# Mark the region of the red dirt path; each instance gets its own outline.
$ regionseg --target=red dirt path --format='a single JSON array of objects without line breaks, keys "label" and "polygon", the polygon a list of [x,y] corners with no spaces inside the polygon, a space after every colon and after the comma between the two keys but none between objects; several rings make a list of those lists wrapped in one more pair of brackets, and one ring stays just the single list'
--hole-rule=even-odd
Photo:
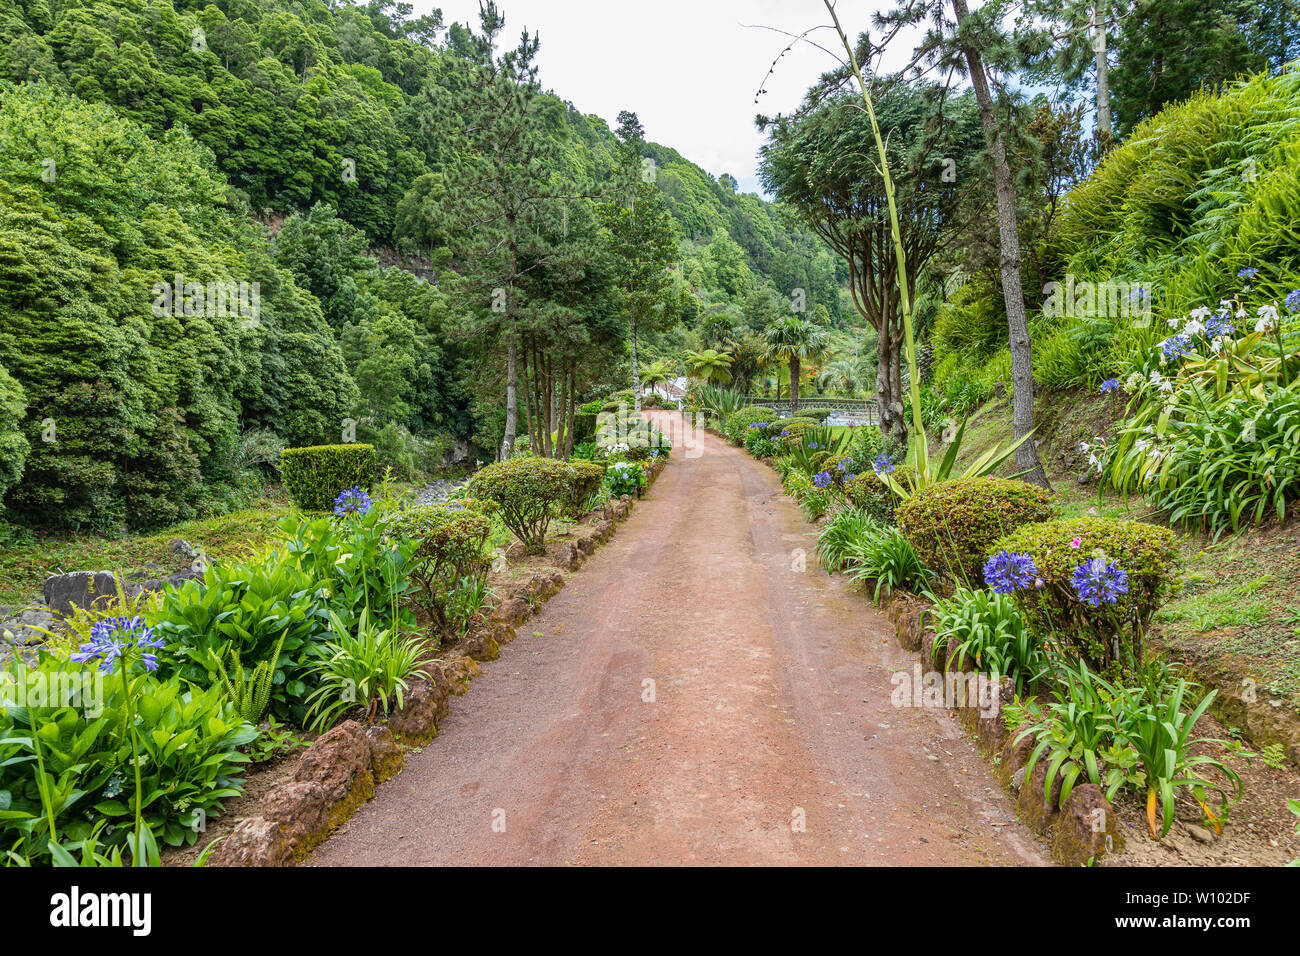
[{"label": "red dirt path", "polygon": [[[941,711],[892,707],[890,674],[914,661],[866,599],[816,565],[809,528],[771,470],[712,436],[700,434],[700,456],[686,458],[680,440],[672,463],[611,542],[591,558],[454,704],[439,736],[311,857],[313,865],[710,864],[1034,865],[1047,862],[1041,846],[1015,818],[1009,801],[957,724]],[[806,571],[791,570],[799,547],[807,552]],[[654,680],[655,702],[643,701],[645,680]],[[666,430],[676,415],[657,413]],[[801,809],[804,831],[791,828]]]}]

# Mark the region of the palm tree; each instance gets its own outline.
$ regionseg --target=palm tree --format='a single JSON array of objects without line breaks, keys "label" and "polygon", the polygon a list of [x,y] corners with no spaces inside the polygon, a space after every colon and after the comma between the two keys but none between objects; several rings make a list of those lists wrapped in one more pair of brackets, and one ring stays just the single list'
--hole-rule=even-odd
[{"label": "palm tree", "polygon": [[788,364],[790,373],[790,413],[797,411],[798,405],[800,366],[805,359],[815,359],[823,353],[828,341],[827,332],[808,321],[797,316],[791,316],[774,322],[764,332],[766,347],[765,354],[771,360]]},{"label": "palm tree", "polygon": [[668,381],[671,371],[662,357],[641,371],[640,379],[642,386],[653,388]]},{"label": "palm tree", "polygon": [[713,349],[705,349],[698,352],[686,352],[685,362],[688,375],[701,380],[707,384],[715,381],[724,384],[731,382],[730,366],[732,361],[731,356]]},{"label": "palm tree", "polygon": [[853,396],[864,390],[868,390],[874,377],[873,362],[856,355],[841,353],[833,358],[819,373],[816,378],[817,385],[824,392],[832,392],[837,390],[844,395]]}]

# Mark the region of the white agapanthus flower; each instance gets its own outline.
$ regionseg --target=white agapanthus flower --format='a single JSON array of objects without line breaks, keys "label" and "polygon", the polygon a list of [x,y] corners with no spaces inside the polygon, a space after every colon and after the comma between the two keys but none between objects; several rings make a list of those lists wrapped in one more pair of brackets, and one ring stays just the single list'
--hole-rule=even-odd
[{"label": "white agapanthus flower", "polygon": [[1278,322],[1278,311],[1275,304],[1271,304],[1260,307],[1257,311],[1259,319],[1255,326],[1255,332],[1267,332],[1275,328]]},{"label": "white agapanthus flower", "polygon": [[1182,334],[1191,337],[1205,333],[1205,326],[1203,322],[1193,317],[1182,330]]},{"label": "white agapanthus flower", "polygon": [[1190,311],[1188,318],[1192,320],[1203,320],[1211,314],[1210,308],[1203,306]]}]

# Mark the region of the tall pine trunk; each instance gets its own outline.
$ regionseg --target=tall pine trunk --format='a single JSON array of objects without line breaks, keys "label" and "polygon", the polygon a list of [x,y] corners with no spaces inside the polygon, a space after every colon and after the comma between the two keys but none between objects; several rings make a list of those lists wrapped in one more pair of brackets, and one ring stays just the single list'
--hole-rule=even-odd
[{"label": "tall pine trunk", "polygon": [[[1022,261],[1015,204],[1015,190],[1006,156],[1000,121],[997,116],[979,51],[963,43],[961,48],[966,60],[987,144],[992,157],[995,189],[997,199],[1001,278],[1008,323],[1012,360],[1014,437],[1019,441],[1034,430],[1035,422],[1031,345],[1022,286]],[[1035,439],[1030,438],[1021,442],[1015,451],[1017,466],[1024,479],[1046,488],[1051,488],[1038,456]],[[962,24],[969,16],[966,0],[952,0],[959,31]]]},{"label": "tall pine trunk", "polygon": [[637,329],[636,320],[633,315],[630,320],[631,351],[634,409],[638,414],[641,409],[641,391],[638,361],[637,340]]},{"label": "tall pine trunk", "polygon": [[501,451],[501,460],[509,459],[513,451],[517,430],[517,345],[512,336],[507,345],[506,404],[506,416],[505,429]]},{"label": "tall pine trunk", "polygon": [[1093,11],[1093,24],[1096,79],[1097,137],[1097,153],[1099,158],[1109,149],[1112,127],[1108,76],[1107,27],[1108,15],[1107,0],[1095,0]]}]

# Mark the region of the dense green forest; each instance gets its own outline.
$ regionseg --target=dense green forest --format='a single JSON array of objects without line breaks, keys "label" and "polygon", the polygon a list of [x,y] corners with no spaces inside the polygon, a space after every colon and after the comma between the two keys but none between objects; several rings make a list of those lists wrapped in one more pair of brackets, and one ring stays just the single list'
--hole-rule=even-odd
[{"label": "dense green forest", "polygon": [[[207,3],[101,0],[61,4],[4,2],[0,6],[0,378],[6,464],[0,487],[9,516],[25,522],[87,529],[157,525],[230,506],[241,499],[249,472],[278,460],[278,447],[358,438],[378,445],[382,461],[407,478],[436,465],[457,441],[493,453],[506,429],[504,328],[554,349],[561,364],[583,349],[586,360],[564,381],[573,401],[631,383],[625,327],[618,320],[614,269],[594,211],[619,178],[621,142],[606,123],[551,93],[498,42],[509,32],[494,7],[480,24],[443,26],[439,13],[415,18],[407,5],[237,0]],[[676,251],[671,288],[656,309],[668,319],[645,330],[644,359],[679,354],[720,328],[762,330],[803,290],[807,310],[829,328],[850,321],[840,302],[843,268],[823,242],[726,176],[714,178],[669,147],[644,141],[637,150],[671,216]],[[519,201],[518,245],[509,278],[483,246],[490,211],[471,185],[494,161],[474,131],[515,115],[541,176],[509,157],[494,170]],[[520,384],[552,357],[533,350],[519,362]],[[502,313],[493,291],[511,289]]]}]

